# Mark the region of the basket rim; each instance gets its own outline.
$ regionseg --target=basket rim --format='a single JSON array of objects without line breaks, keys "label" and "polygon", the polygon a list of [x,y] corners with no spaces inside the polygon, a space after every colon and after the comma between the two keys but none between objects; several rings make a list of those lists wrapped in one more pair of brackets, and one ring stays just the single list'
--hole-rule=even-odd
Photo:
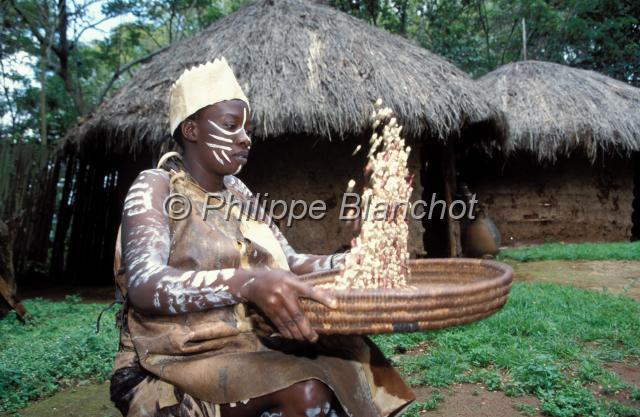
[{"label": "basket rim", "polygon": [[[459,267],[479,267],[493,270],[497,272],[496,276],[476,282],[453,285],[437,288],[426,286],[422,286],[412,291],[388,289],[372,289],[322,290],[327,291],[339,299],[378,297],[401,299],[410,299],[427,297],[467,295],[496,288],[511,285],[513,278],[513,269],[510,265],[492,260],[468,258],[438,258],[426,259],[409,259],[409,265],[418,265],[422,267],[430,265],[434,266],[455,265]],[[314,272],[298,276],[301,280],[306,282],[340,273],[339,267],[329,270]]]}]

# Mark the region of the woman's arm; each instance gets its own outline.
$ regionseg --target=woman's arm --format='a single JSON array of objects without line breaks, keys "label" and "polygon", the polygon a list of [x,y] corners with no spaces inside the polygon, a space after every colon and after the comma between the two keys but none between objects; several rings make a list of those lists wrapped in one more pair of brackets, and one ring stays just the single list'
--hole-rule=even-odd
[{"label": "woman's arm", "polygon": [[201,311],[220,306],[234,304],[245,300],[240,293],[243,286],[249,284],[257,271],[231,268],[205,271],[181,270],[167,265],[170,251],[170,237],[169,220],[163,206],[165,199],[169,192],[169,176],[164,170],[145,170],[137,176],[125,199],[122,223],[122,245],[123,263],[126,269],[128,296],[133,307],[138,311],[150,314],[174,314]]},{"label": "woman's arm", "polygon": [[169,192],[169,178],[167,173],[161,170],[148,170],[142,172],[133,183],[125,199],[122,224],[122,239],[123,263],[126,269],[128,296],[132,306],[139,312],[158,315],[167,315],[200,311],[246,301],[252,302],[272,321],[284,337],[302,340],[315,341],[318,337],[300,308],[298,301],[299,297],[306,297],[331,307],[335,306],[336,299],[299,281],[291,272],[280,269],[261,268],[249,269],[231,268],[205,271],[181,270],[167,265],[170,251],[170,237],[169,220],[164,208],[164,201]]},{"label": "woman's arm", "polygon": [[[260,211],[259,215],[267,221],[274,235],[280,244],[287,259],[288,265],[291,271],[297,275],[336,268],[344,263],[346,253],[341,253],[329,255],[301,254],[296,252],[291,246],[284,235],[273,221],[262,211],[262,207],[258,205]],[[250,190],[241,180],[234,176],[225,176],[225,185],[233,188],[249,200],[255,197]]]},{"label": "woman's arm", "polygon": [[298,275],[336,268],[343,264],[345,259],[346,253],[340,253],[328,255],[302,254],[296,252],[290,245],[284,235],[279,229],[275,223],[272,221],[270,226],[274,234],[278,240],[286,256],[289,267],[291,271]]}]

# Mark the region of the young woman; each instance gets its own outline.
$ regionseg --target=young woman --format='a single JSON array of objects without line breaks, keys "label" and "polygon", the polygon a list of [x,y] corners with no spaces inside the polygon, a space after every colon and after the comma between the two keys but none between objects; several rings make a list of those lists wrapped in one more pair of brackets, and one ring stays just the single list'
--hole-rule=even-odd
[{"label": "young woman", "polygon": [[125,417],[186,416],[259,417],[366,417],[397,415],[415,397],[369,338],[354,336],[318,336],[301,310],[298,299],[303,296],[332,307],[335,302],[331,295],[311,288],[296,277],[301,274],[337,267],[343,260],[343,255],[311,255],[295,253],[277,227],[266,219],[244,214],[240,203],[249,204],[253,193],[235,176],[247,162],[251,146],[251,121],[249,104],[224,58],[185,72],[170,90],[170,123],[173,136],[182,149],[181,155],[163,156],[158,168],[141,172],[131,187],[125,200],[121,230],[121,247],[116,250],[117,283],[126,300],[122,316],[121,341],[111,382],[111,397]]}]

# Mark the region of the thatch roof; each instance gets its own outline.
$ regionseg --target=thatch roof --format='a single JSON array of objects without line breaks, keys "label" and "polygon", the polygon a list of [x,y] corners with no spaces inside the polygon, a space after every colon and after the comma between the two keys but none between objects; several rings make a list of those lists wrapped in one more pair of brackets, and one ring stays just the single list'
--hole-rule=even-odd
[{"label": "thatch roof", "polygon": [[393,108],[404,125],[406,134],[434,137],[443,139],[474,122],[490,123],[500,128],[503,116],[484,100],[478,87],[466,74],[444,59],[405,39],[382,30],[328,6],[297,0],[257,1],[214,23],[193,37],[174,44],[138,70],[135,77],[109,98],[89,117],[69,134],[65,143],[67,149],[92,140],[107,141],[108,147],[130,150],[147,145],[155,149],[168,139],[167,95],[170,85],[186,68],[212,60],[221,55],[227,58],[250,101],[255,124],[254,135],[262,139],[288,134],[304,134],[332,138],[361,133],[367,128],[373,102],[380,96]]},{"label": "thatch roof", "polygon": [[573,68],[554,63],[534,61],[524,61],[505,65],[479,79],[478,82],[491,102],[505,113],[509,127],[509,133],[506,146],[507,150],[519,150],[533,153],[540,160],[553,160],[560,155],[568,155],[575,149],[583,151],[593,160],[599,150],[609,153],[627,154],[640,149],[640,89],[592,71]]}]

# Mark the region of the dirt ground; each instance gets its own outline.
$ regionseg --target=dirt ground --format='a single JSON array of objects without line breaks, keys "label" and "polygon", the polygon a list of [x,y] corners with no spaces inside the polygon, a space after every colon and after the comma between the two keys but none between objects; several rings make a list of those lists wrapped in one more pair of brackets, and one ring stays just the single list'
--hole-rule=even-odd
[{"label": "dirt ground", "polygon": [[[516,281],[537,281],[562,283],[595,290],[606,290],[617,294],[621,293],[640,301],[640,262],[594,261],[544,261],[524,263],[509,262],[514,268]],[[425,415],[437,417],[504,417],[524,415],[517,409],[518,404],[528,404],[537,410],[538,400],[531,397],[508,397],[500,392],[490,392],[480,385],[462,384],[441,391],[444,395],[444,399],[434,411],[425,412]],[[50,398],[35,402],[19,412],[22,417],[116,417],[120,415],[109,400],[109,386],[107,382],[99,385],[85,385],[61,392]],[[91,302],[109,302],[112,298],[112,288],[62,288],[44,293],[35,289],[26,289],[20,294],[23,299],[47,294],[46,298],[61,299],[67,294],[79,294]],[[623,380],[640,387],[640,367],[619,363],[612,363],[609,368],[618,374]],[[416,388],[415,392],[419,400],[428,400],[431,396],[432,390],[428,388]],[[593,387],[594,392],[598,393],[599,387]],[[615,398],[625,403],[626,398]]]},{"label": "dirt ground", "polygon": [[510,261],[509,264],[513,266],[515,280],[520,281],[551,282],[572,285],[576,287],[597,290],[606,290],[615,294],[622,294],[640,301],[640,261],[544,261],[523,263]]},{"label": "dirt ground", "polygon": [[[449,389],[441,390],[444,399],[435,410],[423,413],[425,416],[436,417],[506,417],[523,415],[518,411],[517,404],[526,404],[534,408],[538,412],[529,416],[536,417],[542,416],[539,411],[539,401],[535,398],[527,396],[521,397],[509,397],[498,391],[489,391],[481,385],[467,384],[457,384]],[[413,390],[419,401],[431,398],[432,389],[420,387]]]},{"label": "dirt ground", "polygon": [[[31,404],[26,408],[19,411],[20,417],[121,417],[120,412],[114,407],[109,398],[109,382],[101,384],[91,384],[80,386],[60,392],[53,396]],[[12,415],[3,415],[0,417],[8,417]]]}]

